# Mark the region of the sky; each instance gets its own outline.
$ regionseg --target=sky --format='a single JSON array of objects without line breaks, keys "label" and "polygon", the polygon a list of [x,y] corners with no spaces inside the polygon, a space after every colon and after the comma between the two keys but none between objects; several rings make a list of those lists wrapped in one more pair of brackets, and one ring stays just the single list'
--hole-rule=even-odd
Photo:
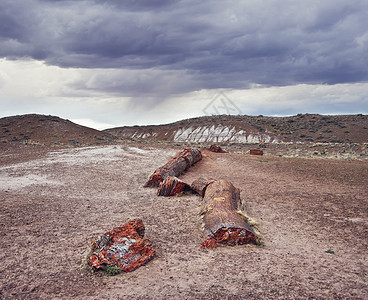
[{"label": "sky", "polygon": [[213,114],[238,114],[283,116],[301,113],[346,114],[368,113],[368,0],[215,0],[211,1],[175,0],[0,0],[0,117],[30,113],[52,114],[97,129],[129,125],[163,124],[197,116]]}]

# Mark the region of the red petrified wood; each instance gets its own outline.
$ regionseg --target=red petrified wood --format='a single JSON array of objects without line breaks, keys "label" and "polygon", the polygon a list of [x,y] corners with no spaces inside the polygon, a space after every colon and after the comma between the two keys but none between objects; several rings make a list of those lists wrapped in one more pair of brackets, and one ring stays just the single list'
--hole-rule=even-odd
[{"label": "red petrified wood", "polygon": [[135,219],[121,226],[115,228],[99,236],[91,242],[91,255],[89,259],[89,264],[95,269],[104,269],[107,265],[111,265],[117,267],[122,271],[128,272],[132,271],[150,261],[153,257],[155,252],[150,241],[144,237],[145,228],[141,219]]},{"label": "red petrified wood", "polygon": [[263,155],[263,151],[258,149],[251,149],[250,152],[251,155],[258,155],[262,156]]},{"label": "red petrified wood", "polygon": [[204,232],[206,239],[201,246],[203,248],[212,248],[217,247],[218,244],[237,245],[249,243],[258,244],[258,239],[253,229],[249,225],[246,218],[237,212],[241,206],[240,193],[239,189],[234,187],[231,182],[224,180],[218,180],[208,185],[203,200],[204,226]]},{"label": "red petrified wood", "polygon": [[218,153],[227,153],[227,152],[223,150],[220,146],[215,145],[211,145],[209,149],[210,151]]},{"label": "red petrified wood", "polygon": [[211,178],[201,177],[192,182],[191,187],[192,191],[196,192],[197,193],[202,197],[204,197],[207,186],[217,180]]},{"label": "red petrified wood", "polygon": [[190,186],[176,177],[172,176],[168,176],[170,177],[165,178],[163,182],[160,183],[158,191],[158,196],[172,196],[179,193],[190,190]]},{"label": "red petrified wood", "polygon": [[181,152],[176,155],[173,159],[168,162],[163,166],[155,170],[146,183],[143,187],[159,186],[160,182],[162,182],[166,178],[170,176],[174,176],[176,177],[180,175],[192,165],[202,159],[202,155],[199,149],[193,149],[187,148]]}]

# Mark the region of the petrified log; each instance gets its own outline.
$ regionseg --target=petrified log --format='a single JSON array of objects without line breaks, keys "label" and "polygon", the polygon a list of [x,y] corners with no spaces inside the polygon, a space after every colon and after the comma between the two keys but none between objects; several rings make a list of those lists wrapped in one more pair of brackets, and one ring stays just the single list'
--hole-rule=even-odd
[{"label": "petrified log", "polygon": [[91,254],[89,260],[89,264],[95,269],[104,269],[108,265],[114,266],[125,272],[130,272],[143,265],[152,259],[155,252],[150,241],[144,237],[145,228],[141,219],[135,219],[121,226],[115,228],[97,237],[96,239],[92,240],[91,247]]},{"label": "petrified log", "polygon": [[227,152],[223,150],[220,146],[215,145],[211,145],[209,149],[210,151],[218,153],[227,153]]},{"label": "petrified log", "polygon": [[193,149],[187,148],[181,152],[176,155],[173,159],[168,162],[163,166],[155,170],[149,178],[144,187],[157,186],[166,178],[170,176],[174,176],[176,177],[180,175],[192,165],[202,159],[202,155],[199,149]]},{"label": "petrified log", "polygon": [[202,197],[204,197],[207,186],[215,181],[215,179],[209,178],[201,177],[192,182],[191,187],[192,190],[197,193]]},{"label": "petrified log", "polygon": [[194,164],[202,159],[202,155],[200,150],[198,149],[185,148],[184,151],[178,153],[177,156],[178,157],[183,157],[187,162],[187,168],[188,168]]},{"label": "petrified log", "polygon": [[165,178],[163,182],[160,183],[158,191],[158,196],[172,196],[176,194],[181,192],[191,190],[190,186],[176,177],[172,176],[168,176],[170,177]]},{"label": "petrified log", "polygon": [[251,149],[250,151],[250,155],[258,155],[262,156],[263,155],[263,151],[258,149]]},{"label": "petrified log", "polygon": [[217,247],[218,244],[237,245],[249,243],[258,244],[258,239],[252,227],[247,223],[247,219],[237,211],[241,207],[240,190],[234,187],[231,182],[224,180],[218,180],[208,185],[203,200],[204,225],[204,232],[206,239],[201,246],[203,248],[212,248]]}]

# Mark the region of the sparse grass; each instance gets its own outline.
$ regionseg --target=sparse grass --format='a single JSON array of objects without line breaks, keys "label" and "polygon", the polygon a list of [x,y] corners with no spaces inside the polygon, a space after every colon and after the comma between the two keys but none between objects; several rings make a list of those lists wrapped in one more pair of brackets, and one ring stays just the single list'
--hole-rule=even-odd
[{"label": "sparse grass", "polygon": [[239,209],[237,212],[237,213],[246,218],[248,224],[253,228],[255,233],[259,240],[263,239],[258,229],[258,222],[254,219],[248,216],[243,210]]},{"label": "sparse grass", "polygon": [[249,225],[255,227],[259,226],[258,225],[257,221],[256,221],[252,218],[247,215],[244,211],[239,209],[237,212],[239,214],[246,218]]},{"label": "sparse grass", "polygon": [[90,256],[92,255],[92,250],[87,250],[89,251],[86,251],[82,257],[81,262],[80,269],[83,270],[88,271],[92,271],[92,268],[89,263]]},{"label": "sparse grass", "polygon": [[40,143],[40,142],[32,140],[33,139],[26,139],[22,141],[23,144],[28,145],[39,145],[43,146],[45,145]]},{"label": "sparse grass", "polygon": [[116,267],[117,266],[109,265],[110,264],[106,265],[105,270],[104,268],[104,272],[110,276],[114,276],[120,274],[121,272],[120,268]]},{"label": "sparse grass", "polygon": [[237,213],[246,218],[248,225],[252,227],[254,231],[255,236],[257,237],[257,246],[263,247],[265,246],[264,242],[261,242],[262,238],[262,236],[258,229],[258,222],[254,219],[248,216],[242,209],[238,209],[237,212]]},{"label": "sparse grass", "polygon": [[203,216],[208,212],[212,210],[214,208],[209,207],[206,205],[202,205],[199,212],[199,215]]},{"label": "sparse grass", "polygon": [[267,159],[260,159],[259,162],[269,162],[269,160]]}]

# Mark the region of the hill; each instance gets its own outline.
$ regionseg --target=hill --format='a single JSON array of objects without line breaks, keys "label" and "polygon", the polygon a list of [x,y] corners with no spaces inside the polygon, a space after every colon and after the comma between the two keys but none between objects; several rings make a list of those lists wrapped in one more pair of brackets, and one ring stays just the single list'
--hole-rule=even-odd
[{"label": "hill", "polygon": [[317,157],[340,159],[368,159],[368,115],[336,115],[332,116],[313,114],[300,114],[288,117],[246,116],[233,116],[227,115],[207,116],[183,120],[171,124],[144,126],[128,126],[108,129],[103,131],[92,129],[55,116],[49,116],[34,114],[7,117],[0,119],[0,147],[14,149],[15,146],[23,145],[64,146],[83,146],[127,142],[152,144],[156,143],[180,146],[192,144],[205,147],[211,144],[218,144],[226,150],[232,152],[247,153],[250,149],[257,147],[266,150],[267,155],[276,156],[299,157]]},{"label": "hill", "polygon": [[29,114],[0,118],[0,141],[2,145],[13,142],[24,144],[45,145],[94,145],[103,143],[107,143],[116,138],[107,133],[73,123],[73,122],[54,116],[48,115]]},{"label": "hill", "polygon": [[221,143],[229,144],[230,143],[270,143],[305,142],[338,143],[366,143],[368,140],[368,115],[335,115],[331,116],[314,114],[299,114],[295,116],[285,117],[249,116],[232,116],[228,115],[208,116],[201,117],[184,120],[169,124],[152,126],[127,126],[105,130],[105,132],[126,138],[153,140],[159,141],[178,142]]}]

